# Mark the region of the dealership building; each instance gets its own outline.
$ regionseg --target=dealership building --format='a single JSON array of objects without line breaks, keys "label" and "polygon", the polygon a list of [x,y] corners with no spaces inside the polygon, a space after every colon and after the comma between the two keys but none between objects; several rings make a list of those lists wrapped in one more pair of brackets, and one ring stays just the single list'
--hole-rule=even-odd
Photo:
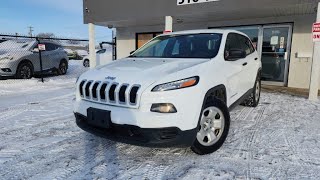
[{"label": "dealership building", "polygon": [[[263,83],[274,85],[308,89],[314,80],[319,81],[319,73],[314,70],[319,65],[313,61],[320,61],[320,54],[314,46],[312,32],[312,26],[317,20],[318,8],[319,0],[265,0],[261,1],[257,0],[136,0],[132,1],[124,0],[110,0],[106,1],[96,0],[84,0],[84,23],[89,24],[90,34],[91,40],[94,39],[93,26],[98,25],[116,29],[116,45],[117,59],[127,57],[132,51],[140,47],[146,42],[158,35],[163,33],[166,25],[174,31],[201,29],[234,29],[243,32],[249,36],[256,47],[263,64],[262,77]],[[313,85],[319,86],[319,83],[313,83]]]}]

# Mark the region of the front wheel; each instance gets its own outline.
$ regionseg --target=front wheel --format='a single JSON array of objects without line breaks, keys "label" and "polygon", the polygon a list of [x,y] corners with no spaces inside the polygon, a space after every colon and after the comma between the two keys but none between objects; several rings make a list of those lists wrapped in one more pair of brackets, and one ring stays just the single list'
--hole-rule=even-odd
[{"label": "front wheel", "polygon": [[90,67],[90,63],[88,59],[85,59],[83,63],[83,66],[86,67]]},{"label": "front wheel", "polygon": [[198,127],[198,132],[196,136],[196,139],[194,143],[191,147],[192,151],[200,155],[209,154],[214,152],[218,150],[222,145],[226,139],[229,131],[230,123],[230,117],[228,109],[225,103],[218,99],[213,99],[213,101],[207,101],[201,113],[199,122]]},{"label": "front wheel", "polygon": [[32,64],[28,62],[23,62],[25,63],[20,64],[17,69],[16,76],[16,78],[21,79],[31,79],[33,75],[33,73],[34,73]]},{"label": "front wheel", "polygon": [[58,71],[59,75],[65,75],[67,72],[68,66],[68,62],[64,60],[63,59],[60,63]]}]

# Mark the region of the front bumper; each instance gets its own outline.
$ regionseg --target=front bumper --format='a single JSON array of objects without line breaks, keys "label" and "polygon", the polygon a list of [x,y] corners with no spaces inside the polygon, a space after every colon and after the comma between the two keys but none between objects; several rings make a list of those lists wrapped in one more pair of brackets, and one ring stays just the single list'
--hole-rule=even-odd
[{"label": "front bumper", "polygon": [[[0,76],[7,77],[14,76],[17,68],[17,65],[14,63],[10,61],[10,62],[2,60],[1,62],[0,60]],[[4,69],[10,69],[10,72],[5,72]]]},{"label": "front bumper", "polygon": [[76,121],[77,125],[83,130],[98,136],[102,137],[119,142],[136,145],[150,147],[190,147],[193,143],[196,137],[196,129],[194,129],[183,131],[176,127],[158,128],[141,128],[137,126],[129,125],[120,125],[112,123],[111,128],[107,129],[102,128],[93,126],[87,123],[87,117],[79,113],[75,113]]}]

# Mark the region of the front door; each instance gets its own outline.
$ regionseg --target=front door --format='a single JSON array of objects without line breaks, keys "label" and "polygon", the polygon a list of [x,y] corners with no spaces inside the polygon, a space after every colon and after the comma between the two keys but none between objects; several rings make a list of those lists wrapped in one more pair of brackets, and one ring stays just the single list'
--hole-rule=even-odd
[{"label": "front door", "polygon": [[285,85],[287,81],[288,68],[289,64],[290,47],[291,41],[291,25],[278,25],[274,26],[263,26],[263,38],[261,51],[262,71],[262,77],[261,77],[263,81],[269,81],[275,83],[273,84]]}]

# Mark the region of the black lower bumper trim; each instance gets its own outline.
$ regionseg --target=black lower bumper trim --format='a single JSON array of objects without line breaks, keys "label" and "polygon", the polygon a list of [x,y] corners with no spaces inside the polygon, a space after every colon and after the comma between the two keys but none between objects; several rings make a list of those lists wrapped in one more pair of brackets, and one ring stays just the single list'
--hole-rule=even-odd
[{"label": "black lower bumper trim", "polygon": [[128,125],[123,125],[111,124],[110,128],[106,129],[89,125],[87,122],[87,117],[79,113],[75,113],[76,121],[77,125],[83,130],[95,135],[115,141],[134,145],[150,147],[190,147],[193,143],[196,137],[196,129],[189,130],[185,131],[181,131],[178,127],[158,128],[141,128],[136,126]]}]

